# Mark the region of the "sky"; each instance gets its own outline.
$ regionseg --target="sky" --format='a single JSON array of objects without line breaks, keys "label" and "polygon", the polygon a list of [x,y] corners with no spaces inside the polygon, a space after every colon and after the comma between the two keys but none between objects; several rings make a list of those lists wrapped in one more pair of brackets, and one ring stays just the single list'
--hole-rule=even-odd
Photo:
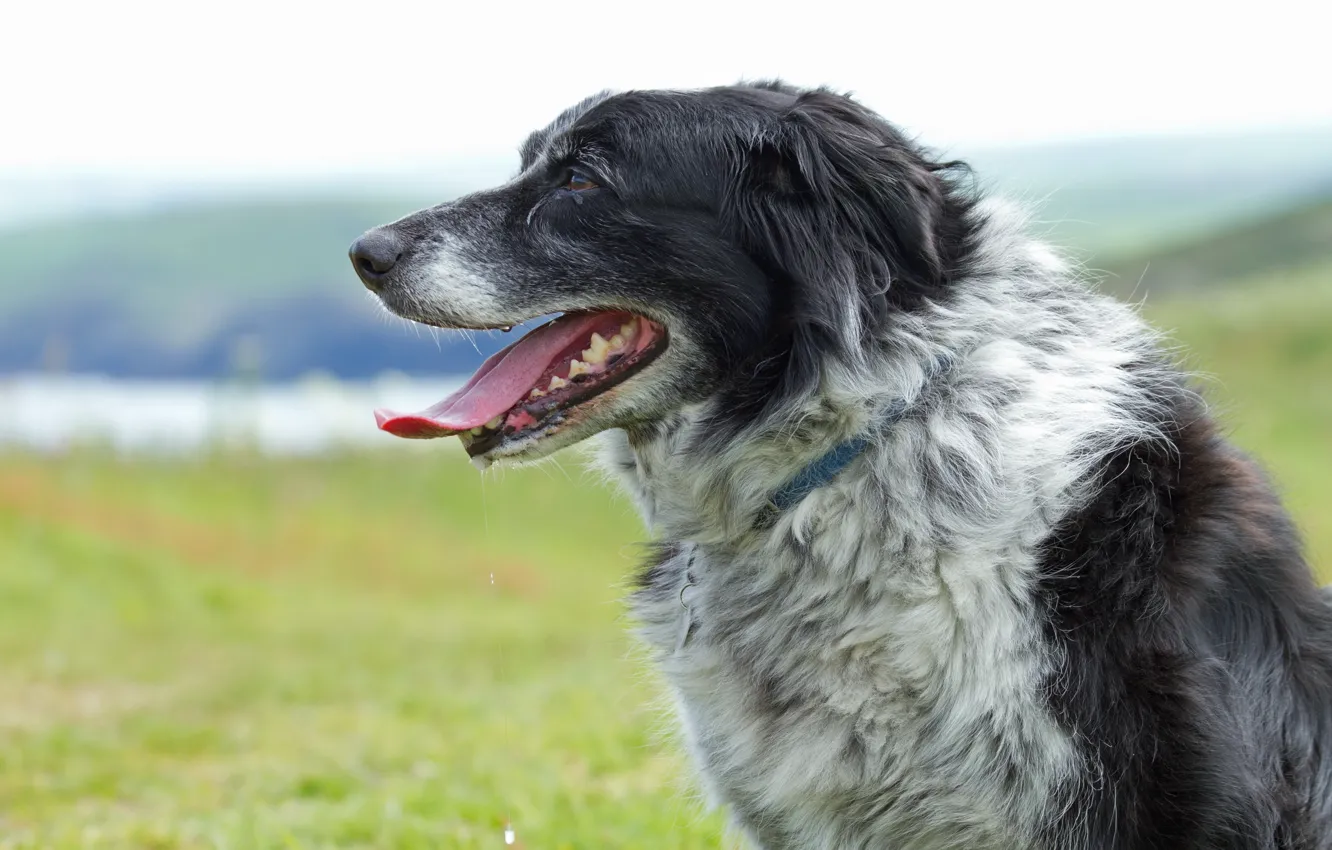
[{"label": "sky", "polygon": [[856,93],[867,104],[937,147],[970,147],[1094,136],[1329,124],[1332,120],[1327,84],[1325,29],[1311,20],[1319,3],[1276,0],[1255,4],[1001,0],[976,4],[835,2],[773,3],[582,1],[526,5],[498,0],[363,0],[359,3],[228,0],[217,2],[17,0],[6,7],[1,46],[0,176],[30,178],[69,175],[312,176],[411,169],[460,158],[508,158],[525,135],[583,96],[605,88],[694,87],[776,75],[801,85],[827,84]]}]

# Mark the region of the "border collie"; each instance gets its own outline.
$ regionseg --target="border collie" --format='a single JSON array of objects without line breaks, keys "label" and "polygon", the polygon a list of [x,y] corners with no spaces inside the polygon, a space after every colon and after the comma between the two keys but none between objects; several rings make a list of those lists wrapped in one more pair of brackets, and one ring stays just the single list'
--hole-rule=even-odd
[{"label": "border collie", "polygon": [[417,415],[378,411],[380,428],[405,438],[457,435],[477,466],[532,461],[598,434],[602,464],[621,479],[657,539],[631,601],[643,635],[674,694],[687,743],[710,796],[758,848],[1050,848],[1301,848],[1332,848],[1332,606],[1303,559],[1295,530],[1258,467],[1222,437],[1163,342],[1130,307],[1097,293],[1008,208],[981,195],[962,163],[943,162],[848,96],[763,81],[707,90],[606,93],[578,103],[523,144],[520,173],[505,185],[410,215],[361,236],[350,253],[358,275],[392,313],[439,328],[497,328],[559,313],[486,362],[462,390]]}]

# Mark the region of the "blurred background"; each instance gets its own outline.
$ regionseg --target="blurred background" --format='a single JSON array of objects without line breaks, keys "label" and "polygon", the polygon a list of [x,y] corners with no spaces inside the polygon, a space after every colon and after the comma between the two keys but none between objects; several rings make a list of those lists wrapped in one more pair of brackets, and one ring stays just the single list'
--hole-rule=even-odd
[{"label": "blurred background", "polygon": [[434,402],[505,340],[434,333],[386,317],[351,273],[345,249],[366,228],[508,177],[523,137],[580,98],[604,88],[707,86],[767,75],[845,89],[945,154],[970,160],[986,186],[1032,205],[1040,230],[1104,275],[1105,289],[1136,302],[1183,346],[1231,433],[1268,466],[1305,532],[1314,566],[1332,579],[1332,108],[1326,92],[1326,34],[1305,21],[1305,4],[1064,3],[934,4],[890,11],[841,2],[761,7],[723,3],[522,5],[385,2],[125,3],[20,3],[6,9],[0,144],[0,848],[501,847],[732,847],[717,817],[703,813],[677,751],[661,692],[627,638],[620,598],[646,535],[629,507],[585,472],[576,455],[538,469],[479,477],[455,443],[404,444],[375,431],[371,408]]}]

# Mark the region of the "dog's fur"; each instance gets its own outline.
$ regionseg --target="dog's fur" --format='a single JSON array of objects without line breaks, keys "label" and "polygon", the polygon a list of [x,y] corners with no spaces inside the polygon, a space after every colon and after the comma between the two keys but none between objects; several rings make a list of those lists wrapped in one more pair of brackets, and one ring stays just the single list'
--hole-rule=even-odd
[{"label": "dog's fur", "polygon": [[[1332,848],[1332,606],[1315,585],[1290,522],[1257,467],[1221,437],[1161,342],[1129,307],[1095,293],[1056,254],[1031,238],[1017,212],[978,195],[964,167],[939,161],[861,105],[831,92],[759,83],[702,91],[605,94],[580,103],[528,141],[514,181],[390,224],[406,248],[380,298],[402,316],[445,326],[501,325],[552,311],[614,307],[644,314],[667,327],[671,344],[658,359],[559,432],[507,441],[481,461],[529,460],[602,431],[602,461],[623,480],[659,541],[631,602],[674,694],[688,743],[710,793],[759,848],[1058,848],[1299,848]],[[786,480],[856,434],[871,446],[832,481],[774,519],[764,508]],[[603,188],[576,194],[557,188],[573,163]],[[883,409],[906,402],[907,414],[889,427],[875,424]],[[930,368],[944,354],[955,364],[941,375]]]}]

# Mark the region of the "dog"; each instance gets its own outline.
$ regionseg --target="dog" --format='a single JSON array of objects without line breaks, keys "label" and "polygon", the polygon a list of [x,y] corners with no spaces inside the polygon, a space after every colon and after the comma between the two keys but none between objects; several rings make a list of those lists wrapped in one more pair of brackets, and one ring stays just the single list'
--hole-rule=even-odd
[{"label": "dog", "polygon": [[487,362],[460,391],[421,413],[376,412],[381,429],[407,438],[458,435],[476,466],[530,462],[597,435],[600,463],[624,484],[656,539],[630,601],[642,634],[675,697],[684,737],[708,794],[757,848],[1066,849],[1332,848],[1332,606],[1303,559],[1296,531],[1258,466],[1222,437],[1169,347],[1129,306],[1099,294],[1076,267],[1031,235],[1019,209],[987,196],[964,163],[943,161],[866,107],[836,92],[764,80],[704,90],[603,93],[579,103],[525,141],[513,180],[366,232],[350,251],[358,276],[393,314],[440,328],[498,328],[557,314]]}]

